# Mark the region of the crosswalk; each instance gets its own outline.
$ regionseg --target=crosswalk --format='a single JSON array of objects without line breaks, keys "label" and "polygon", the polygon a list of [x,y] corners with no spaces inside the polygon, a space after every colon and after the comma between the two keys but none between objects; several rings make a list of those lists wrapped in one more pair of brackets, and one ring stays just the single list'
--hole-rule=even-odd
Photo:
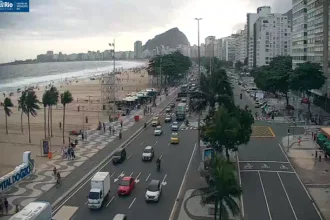
[{"label": "crosswalk", "polygon": [[146,113],[145,115],[161,116],[166,116],[164,115],[171,114],[169,115],[173,116],[176,114],[172,112],[173,113],[166,113],[164,112],[160,113],[152,112],[150,113]]}]

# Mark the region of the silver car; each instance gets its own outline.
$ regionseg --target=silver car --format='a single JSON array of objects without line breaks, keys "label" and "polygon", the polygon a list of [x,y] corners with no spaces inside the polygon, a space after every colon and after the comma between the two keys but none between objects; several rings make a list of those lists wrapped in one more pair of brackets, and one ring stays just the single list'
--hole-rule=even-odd
[{"label": "silver car", "polygon": [[162,186],[160,180],[151,180],[149,184],[146,192],[145,197],[146,202],[152,201],[157,202],[158,202],[161,195],[162,190]]},{"label": "silver car", "polygon": [[171,126],[171,130],[174,131],[178,131],[179,127],[178,122],[173,122]]},{"label": "silver car", "polygon": [[154,131],[154,135],[157,136],[158,136],[162,135],[163,131],[162,132],[162,127],[161,126],[157,126]]},{"label": "silver car", "polygon": [[153,159],[154,155],[154,150],[152,146],[149,146],[145,147],[145,148],[142,154],[142,161],[151,161]]}]

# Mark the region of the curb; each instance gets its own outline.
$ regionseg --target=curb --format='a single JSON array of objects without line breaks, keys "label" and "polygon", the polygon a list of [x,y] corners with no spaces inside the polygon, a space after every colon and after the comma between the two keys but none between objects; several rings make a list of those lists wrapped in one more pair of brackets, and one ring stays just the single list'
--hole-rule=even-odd
[{"label": "curb", "polygon": [[[128,144],[134,140],[144,129],[144,126],[141,127],[123,143],[118,147],[111,153],[89,172],[83,177],[74,185],[63,195],[56,200],[52,205],[53,211],[52,209],[52,214],[55,214],[70,197],[66,198],[74,191],[79,191],[77,189],[78,187],[85,184],[85,182],[89,181],[88,177],[90,177],[95,173],[103,168],[102,165],[107,164],[116,150],[120,148],[124,148],[128,146]],[[167,106],[167,104],[162,108],[161,108],[160,112],[164,110]],[[147,125],[149,125],[152,120],[152,118],[147,121]],[[169,103],[173,101],[176,98],[169,100]]]}]

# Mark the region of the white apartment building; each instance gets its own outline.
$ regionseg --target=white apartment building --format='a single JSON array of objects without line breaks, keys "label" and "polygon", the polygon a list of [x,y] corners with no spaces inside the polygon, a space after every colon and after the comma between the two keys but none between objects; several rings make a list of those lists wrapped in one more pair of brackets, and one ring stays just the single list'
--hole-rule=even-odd
[{"label": "white apartment building", "polygon": [[200,55],[201,57],[205,57],[206,55],[206,48],[205,44],[202,43],[200,46]]},{"label": "white apartment building", "polygon": [[247,42],[246,47],[247,45],[248,64],[249,68],[252,68],[254,65],[255,67],[254,56],[254,50],[255,46],[254,37],[254,25],[257,20],[260,16],[265,16],[269,14],[271,14],[271,7],[267,6],[262,6],[264,7],[258,7],[257,9],[257,13],[247,13],[247,21],[246,25],[247,29]]},{"label": "white apartment building", "polygon": [[247,38],[246,33],[247,35],[247,30],[246,25],[244,29],[245,30],[242,30],[237,33],[238,35],[236,39],[235,40],[235,62],[241,61],[240,62],[244,63],[244,61],[247,56]]},{"label": "white apartment building", "polygon": [[191,57],[191,47],[188,45],[182,45],[180,44],[177,49],[185,56]]},{"label": "white apartment building", "polygon": [[235,59],[236,43],[236,38],[232,36],[227,37],[221,38],[222,44],[221,50],[220,59],[226,61],[233,61],[233,63]]},{"label": "white apartment building", "polygon": [[221,39],[216,39],[214,42],[214,56],[220,59],[221,55],[221,51],[222,43]]},{"label": "white apartment building", "polygon": [[293,68],[294,68],[300,63],[306,62],[307,58],[307,0],[292,0],[292,16],[293,14],[292,23],[292,40],[291,55],[293,60],[292,61]]},{"label": "white apartment building", "polygon": [[254,26],[255,34],[254,33],[255,50],[253,58],[256,66],[261,66],[269,64],[269,63],[273,57],[280,56],[290,55],[291,51],[291,24],[288,20],[287,16],[280,14],[270,14],[268,15],[259,17]]},{"label": "white apartment building", "polygon": [[193,45],[192,47],[191,45],[191,52],[190,57],[195,58],[199,57],[198,56],[198,46],[197,45]]},{"label": "white apartment building", "polygon": [[214,50],[215,36],[209,36],[205,38],[205,43],[206,51],[205,53],[207,54],[204,54],[208,57],[213,57],[214,55]]}]

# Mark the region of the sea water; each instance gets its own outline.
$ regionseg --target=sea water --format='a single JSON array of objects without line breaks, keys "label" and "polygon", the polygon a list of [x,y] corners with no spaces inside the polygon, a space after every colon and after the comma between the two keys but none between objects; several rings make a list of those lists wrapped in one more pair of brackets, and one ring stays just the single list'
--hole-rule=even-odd
[{"label": "sea water", "polygon": [[[0,66],[0,92],[10,91],[14,91],[18,89],[22,89],[26,86],[32,86],[46,84],[53,82],[54,83],[59,82],[66,79],[79,78],[86,78],[99,75],[113,70],[113,61],[79,61],[77,62],[57,62],[49,63],[27,64],[18,65]],[[116,61],[116,69],[126,69],[138,67],[142,66],[146,64],[145,62],[133,61]]]}]

